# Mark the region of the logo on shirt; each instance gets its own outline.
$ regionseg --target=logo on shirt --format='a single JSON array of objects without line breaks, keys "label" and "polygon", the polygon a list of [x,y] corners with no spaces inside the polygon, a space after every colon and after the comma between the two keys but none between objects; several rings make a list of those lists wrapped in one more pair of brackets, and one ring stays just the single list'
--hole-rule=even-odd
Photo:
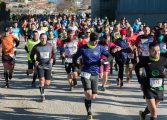
[{"label": "logo on shirt", "polygon": [[160,75],[160,74],[159,70],[152,70],[151,74],[153,74],[151,75],[155,77]]},{"label": "logo on shirt", "polygon": [[97,51],[93,51],[93,55],[97,56],[98,54],[98,52]]}]

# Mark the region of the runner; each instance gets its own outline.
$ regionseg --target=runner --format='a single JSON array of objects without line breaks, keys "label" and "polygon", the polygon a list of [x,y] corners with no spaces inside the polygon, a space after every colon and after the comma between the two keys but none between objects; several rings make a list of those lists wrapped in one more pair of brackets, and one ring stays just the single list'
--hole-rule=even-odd
[{"label": "runner", "polygon": [[[133,31],[132,27],[129,27],[127,31],[127,37],[129,46],[131,50],[132,51],[128,53],[128,57],[126,63],[125,71],[127,79],[127,82],[130,82],[130,79],[132,79],[132,71],[133,71],[135,66],[137,62],[137,48],[135,44],[136,43],[137,35],[134,34]],[[132,67],[130,66],[132,63]]]},{"label": "runner", "polygon": [[[40,36],[40,43],[34,46],[31,52],[31,53],[30,57],[33,62],[37,68],[37,72],[39,79],[39,87],[41,95],[41,101],[44,101],[45,99],[44,91],[45,87],[45,86],[49,86],[51,81],[51,72],[53,60],[53,47],[48,43],[47,42],[47,38],[46,34],[43,34],[43,32]],[[35,56],[36,54],[36,58],[35,60]]]},{"label": "runner", "polygon": [[19,38],[20,40],[21,34],[21,32],[19,26],[18,28],[18,23],[16,22],[14,22],[12,29],[12,34],[16,36],[18,40]]},{"label": "runner", "polygon": [[66,38],[63,42],[64,46],[64,51],[63,56],[65,59],[65,68],[67,73],[67,77],[70,87],[70,89],[68,90],[72,91],[73,87],[78,84],[77,83],[76,77],[78,76],[77,70],[78,72],[78,66],[73,65],[72,62],[72,58],[77,51],[78,46],[77,48],[78,43],[77,42],[74,38],[74,34],[72,30],[68,30],[67,33],[67,37],[68,35],[67,40]]},{"label": "runner", "polygon": [[[16,36],[15,36],[11,34],[9,34],[10,29],[9,27],[5,27],[4,31],[5,33],[5,35],[1,37],[0,44],[2,44],[2,61],[4,69],[4,76],[6,83],[5,87],[9,88],[9,84],[8,82],[9,78],[11,80],[13,76],[13,72],[15,64],[15,60],[14,47],[16,47],[18,47],[19,43],[19,41]],[[17,44],[14,46],[14,41]]]},{"label": "runner", "polygon": [[[104,64],[100,66],[100,78],[102,79],[102,83],[101,90],[104,91],[106,90],[105,86],[107,83],[108,77],[108,73],[110,68],[110,64],[107,60],[107,62],[104,62]],[[106,50],[110,52],[111,50],[115,48],[115,43],[114,45],[111,41],[110,43],[110,35],[108,34],[103,35],[103,38],[100,38],[103,40],[100,40],[99,44],[105,47]],[[105,60],[107,58],[103,55],[101,55],[101,60]]]},{"label": "runner", "polygon": [[[83,67],[81,73],[81,79],[84,89],[85,97],[85,105],[87,112],[87,120],[93,120],[91,109],[91,106],[92,100],[96,98],[98,90],[99,71],[99,67],[101,63],[102,65],[105,61],[109,61],[111,60],[111,56],[107,50],[103,47],[104,46],[98,45],[98,37],[95,33],[91,33],[90,37],[90,41],[85,45],[79,48],[76,54],[73,58],[73,63],[76,64],[77,64],[77,60],[81,55],[83,59]],[[101,61],[100,56],[101,55],[102,55],[102,54],[109,58],[104,60]]]},{"label": "runner", "polygon": [[48,42],[52,45],[54,49],[54,52],[53,65],[57,64],[56,63],[56,58],[57,48],[60,44],[60,40],[54,36],[53,32],[54,31],[50,30],[48,32],[48,41],[46,42]]},{"label": "runner", "polygon": [[32,87],[36,87],[35,81],[36,81],[37,76],[37,72],[34,64],[33,63],[33,62],[30,57],[31,51],[35,45],[39,43],[40,42],[39,37],[39,35],[37,31],[34,31],[33,34],[33,38],[32,39],[28,39],[25,46],[25,49],[27,53],[28,66],[28,70],[26,72],[27,76],[30,74],[34,73],[33,76]]},{"label": "runner", "polygon": [[116,40],[115,43],[117,46],[121,47],[122,50],[119,51],[115,53],[116,64],[117,63],[119,67],[117,82],[117,85],[121,87],[123,86],[123,77],[124,69],[124,65],[127,61],[128,54],[129,50],[129,46],[127,36],[126,38],[127,31],[124,29],[123,28],[120,32],[121,36],[121,38]]},{"label": "runner", "polygon": [[[140,60],[140,62],[136,65],[135,70],[137,77],[138,81],[141,85],[141,89],[142,89],[144,94],[144,98],[146,99],[147,106],[144,111],[141,111],[139,112],[140,116],[140,120],[145,120],[147,114],[151,113],[151,115],[150,120],[157,120],[157,108],[160,102],[161,101],[163,100],[164,92],[164,78],[167,71],[166,72],[167,64],[167,59],[163,57],[160,56],[160,49],[159,44],[155,43],[151,43],[149,46],[149,56],[144,58]],[[140,75],[140,68],[144,68],[145,72],[144,76],[142,75]]]},{"label": "runner", "polygon": [[138,49],[139,59],[139,60],[143,58],[144,57],[150,56],[149,55],[149,44],[153,42],[154,40],[153,36],[152,36],[150,31],[150,27],[146,26],[144,28],[144,34],[137,37],[136,41],[136,45]]}]

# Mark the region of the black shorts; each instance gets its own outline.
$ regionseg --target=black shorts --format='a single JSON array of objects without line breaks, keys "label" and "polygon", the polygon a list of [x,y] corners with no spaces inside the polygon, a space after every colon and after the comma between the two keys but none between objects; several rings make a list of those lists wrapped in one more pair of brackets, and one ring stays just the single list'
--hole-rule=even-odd
[{"label": "black shorts", "polygon": [[153,99],[163,101],[164,93],[164,91],[161,91],[151,90],[147,88],[148,89],[143,89],[144,97],[147,99]]},{"label": "black shorts", "polygon": [[7,63],[11,65],[15,64],[15,59],[9,55],[2,55],[2,61],[3,63]]},{"label": "black shorts", "polygon": [[136,53],[132,53],[134,54],[134,58],[127,58],[126,63],[126,65],[130,64],[130,62],[133,64],[137,64],[137,58]]},{"label": "black shorts", "polygon": [[33,69],[34,67],[34,65],[32,61],[28,60],[28,69]]},{"label": "black shorts", "polygon": [[38,67],[37,68],[38,77],[39,79],[43,77],[46,79],[44,80],[51,80],[51,69],[45,69]]},{"label": "black shorts", "polygon": [[95,76],[91,76],[90,79],[87,79],[83,77],[81,77],[82,85],[83,85],[84,91],[91,90],[92,90],[92,94],[97,94],[98,92],[98,87],[99,75]]},{"label": "black shorts", "polygon": [[129,65],[131,61],[132,64],[137,64],[137,59],[129,59],[129,57],[126,61],[126,65]]},{"label": "black shorts", "polygon": [[72,72],[76,72],[78,69],[79,68],[71,63],[65,63],[65,69],[67,74],[71,73]]}]

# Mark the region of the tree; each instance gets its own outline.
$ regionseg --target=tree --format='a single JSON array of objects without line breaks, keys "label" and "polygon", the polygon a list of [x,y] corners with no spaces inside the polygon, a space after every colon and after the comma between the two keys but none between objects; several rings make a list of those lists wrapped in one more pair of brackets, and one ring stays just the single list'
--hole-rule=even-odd
[{"label": "tree", "polygon": [[70,11],[68,12],[72,13],[76,12],[77,9],[74,3],[75,3],[75,0],[64,0],[64,1],[59,3],[57,6],[57,12],[62,13],[67,12],[65,11]]},{"label": "tree", "polygon": [[10,16],[10,10],[6,11],[6,3],[5,2],[1,2],[0,5],[0,21],[4,21],[9,20]]}]

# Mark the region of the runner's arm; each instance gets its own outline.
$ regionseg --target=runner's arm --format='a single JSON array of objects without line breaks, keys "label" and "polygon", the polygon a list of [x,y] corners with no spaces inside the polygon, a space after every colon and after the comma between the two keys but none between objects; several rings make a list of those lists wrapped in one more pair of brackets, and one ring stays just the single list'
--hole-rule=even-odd
[{"label": "runner's arm", "polygon": [[26,48],[24,48],[27,53],[29,53],[27,46],[24,47]]},{"label": "runner's arm", "polygon": [[79,48],[76,53],[73,57],[73,62],[74,64],[78,64],[77,61],[77,60],[82,54],[82,48]]},{"label": "runner's arm", "polygon": [[56,50],[55,52],[54,46],[52,46],[51,56],[50,61],[51,64],[53,64],[54,57],[56,57],[55,54]]},{"label": "runner's arm", "polygon": [[107,61],[111,62],[110,61],[114,58],[113,57],[102,45],[102,52],[101,53],[105,56],[107,57]]},{"label": "runner's arm", "polygon": [[34,46],[31,52],[30,57],[31,60],[34,64],[35,62],[35,58],[34,57],[36,53],[36,47]]},{"label": "runner's arm", "polygon": [[144,61],[142,60],[140,61],[138,61],[140,62],[136,64],[135,68],[135,72],[139,83],[142,84],[143,84],[144,81],[143,80],[140,74],[140,68],[143,68],[144,66]]},{"label": "runner's arm", "polygon": [[19,39],[15,36],[13,34],[13,40],[14,40],[16,44],[15,47],[19,47],[18,46],[20,42]]}]

